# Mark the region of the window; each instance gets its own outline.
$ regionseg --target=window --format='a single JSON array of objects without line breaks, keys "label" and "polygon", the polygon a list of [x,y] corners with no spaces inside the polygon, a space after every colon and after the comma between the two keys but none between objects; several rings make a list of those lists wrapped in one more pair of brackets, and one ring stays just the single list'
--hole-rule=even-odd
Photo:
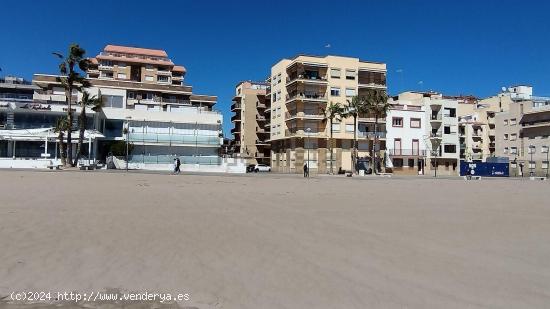
[{"label": "window", "polygon": [[113,66],[113,62],[108,60],[102,60],[100,63],[101,66],[106,66],[111,67]]},{"label": "window", "polygon": [[117,108],[122,108],[123,106],[123,96],[106,95],[102,95],[102,102],[104,103],[104,107]]},{"label": "window", "polygon": [[352,124],[346,124],[346,132],[354,132],[354,125]]},{"label": "window", "polygon": [[146,65],[146,70],[150,71],[154,70],[154,66],[150,65]]},{"label": "window", "polygon": [[333,123],[332,126],[332,131],[335,132],[340,132],[341,128],[341,127],[340,123]]},{"label": "window", "polygon": [[451,127],[449,126],[444,126],[444,134],[451,134]]},{"label": "window", "polygon": [[516,118],[512,118],[514,119],[510,119],[510,125],[516,125]]},{"label": "window", "polygon": [[146,77],[145,75],[145,81],[152,81],[150,82],[154,81],[154,80],[153,76],[151,76],[147,75]]},{"label": "window", "polygon": [[535,154],[536,152],[536,147],[532,146],[529,146],[528,149],[528,154]]},{"label": "window", "polygon": [[334,78],[339,79],[341,75],[341,70],[338,68],[333,68],[330,70],[330,74],[331,78]]},{"label": "window", "polygon": [[542,146],[541,149],[541,153],[548,153],[549,151],[549,146]]},{"label": "window", "polygon": [[508,125],[508,121],[506,118],[504,121],[504,125],[507,126]]},{"label": "window", "polygon": [[160,75],[158,76],[157,77],[157,81],[160,82],[169,82],[169,78],[168,76]]},{"label": "window", "polygon": [[126,68],[126,63],[122,62],[119,62],[118,65],[119,68]]},{"label": "window", "polygon": [[510,154],[517,154],[517,147],[511,147],[510,150]]},{"label": "window", "polygon": [[517,138],[517,134],[515,133],[513,134],[511,134],[510,137],[510,141],[515,141]]},{"label": "window", "polygon": [[402,146],[400,138],[395,138],[394,141],[394,154],[397,155],[401,155]]},{"label": "window", "polygon": [[542,161],[542,165],[541,168],[544,169],[548,169],[549,167],[549,161]]},{"label": "window", "polygon": [[421,126],[421,119],[419,118],[411,118],[410,121],[410,127],[413,128],[420,128]]},{"label": "window", "polygon": [[356,76],[355,70],[346,69],[346,79],[349,80],[355,80],[355,76]]},{"label": "window", "polygon": [[118,73],[117,76],[118,79],[124,79],[128,78],[126,76],[126,74],[122,73]]},{"label": "window", "polygon": [[403,127],[403,118],[401,117],[392,117],[392,126],[395,127]]},{"label": "window", "polygon": [[354,88],[346,88],[346,97],[351,97],[355,96],[356,92]]},{"label": "window", "polygon": [[456,109],[454,108],[444,108],[444,116],[447,117],[452,117],[452,118],[456,117]]},{"label": "window", "polygon": [[414,168],[414,159],[408,159],[408,164],[409,168]]},{"label": "window", "polygon": [[447,153],[456,153],[456,145],[452,144],[447,144],[445,145],[444,146],[444,152]]},{"label": "window", "polygon": [[504,140],[508,140],[509,136],[508,134],[504,134]]},{"label": "window", "polygon": [[534,161],[529,161],[529,168],[531,169],[535,169],[536,167],[536,162]]},{"label": "window", "polygon": [[340,88],[338,87],[331,87],[331,96],[340,96]]},{"label": "window", "polygon": [[508,147],[504,147],[503,153],[506,154],[508,154],[509,148]]},{"label": "window", "polygon": [[135,92],[131,91],[129,91],[127,96],[128,96],[129,99],[135,99]]}]

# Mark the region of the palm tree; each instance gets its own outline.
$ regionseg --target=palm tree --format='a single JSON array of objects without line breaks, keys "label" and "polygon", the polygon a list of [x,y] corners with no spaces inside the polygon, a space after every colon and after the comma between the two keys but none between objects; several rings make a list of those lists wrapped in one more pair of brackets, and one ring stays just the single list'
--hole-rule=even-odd
[{"label": "palm tree", "polygon": [[365,113],[365,102],[363,97],[359,96],[354,96],[351,100],[347,100],[348,104],[345,108],[344,118],[352,116],[354,120],[354,134],[353,147],[352,158],[353,172],[356,173],[357,157],[357,147],[358,149],[357,141],[357,119],[359,115]]},{"label": "palm tree", "polygon": [[73,166],[72,155],[72,123],[73,125],[72,96],[74,90],[81,92],[85,88],[90,86],[89,82],[77,71],[77,68],[85,72],[89,66],[90,62],[85,57],[85,50],[77,44],[70,44],[67,56],[57,52],[52,53],[62,60],[59,66],[60,76],[55,79],[61,84],[65,91],[67,108],[67,120],[71,127],[67,131],[67,159],[65,163]]},{"label": "palm tree", "polygon": [[[84,137],[84,135],[87,125],[86,108],[89,107],[95,112],[100,111],[103,107],[103,101],[99,98],[94,95],[91,96],[88,92],[84,90],[81,102],[80,101],[81,110],[78,121],[79,123],[79,136],[76,154],[73,165],[76,166],[81,155]],[[92,151],[89,149],[89,153]]]},{"label": "palm tree", "polygon": [[64,165],[66,164],[66,155],[64,139],[64,132],[71,129],[68,121],[66,117],[61,117],[56,120],[55,128],[54,126],[54,132],[58,133],[59,151],[61,160],[61,164]]},{"label": "palm tree", "polygon": [[323,121],[329,121],[330,129],[330,142],[329,140],[330,145],[329,150],[330,148],[330,174],[333,174],[333,119],[341,120],[345,112],[344,107],[339,103],[333,103],[331,102],[327,109],[323,109],[324,118]]},{"label": "palm tree", "polygon": [[378,128],[378,120],[381,118],[385,118],[390,106],[388,102],[388,97],[386,91],[382,90],[374,89],[370,89],[367,93],[365,97],[365,105],[367,114],[375,117],[374,132],[373,142],[372,155],[373,172],[376,173],[376,158],[380,156],[376,150],[376,146],[378,142],[378,138],[377,134]]}]

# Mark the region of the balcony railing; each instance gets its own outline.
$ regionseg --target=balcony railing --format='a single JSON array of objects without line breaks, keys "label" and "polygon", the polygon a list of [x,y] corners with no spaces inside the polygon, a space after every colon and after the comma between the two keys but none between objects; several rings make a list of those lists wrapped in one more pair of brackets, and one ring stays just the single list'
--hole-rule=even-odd
[{"label": "balcony railing", "polygon": [[297,99],[306,100],[327,100],[327,97],[325,93],[290,93],[292,94],[286,96],[286,100],[288,101]]},{"label": "balcony railing", "polygon": [[377,132],[376,134],[373,132],[363,132],[359,131],[361,132],[357,132],[357,136],[360,138],[374,138],[376,135],[376,138],[386,138],[386,132]]},{"label": "balcony railing", "polygon": [[416,149],[389,149],[387,150],[390,156],[426,156],[427,152],[426,150]]},{"label": "balcony railing", "polygon": [[139,145],[140,142],[149,143],[162,143],[167,144],[171,143],[176,144],[187,144],[210,145],[220,145],[220,138],[217,136],[193,135],[185,135],[162,133],[128,133],[128,140]]},{"label": "balcony railing", "polygon": [[435,121],[441,121],[442,119],[442,115],[440,114],[431,114],[431,116],[430,120]]},{"label": "balcony railing", "polygon": [[430,138],[440,138],[438,139],[442,138],[442,133],[440,132],[433,132],[430,134]]},{"label": "balcony railing", "polygon": [[[173,164],[175,156],[171,155],[145,155],[135,154],[129,156],[129,162],[132,163],[158,164]],[[183,164],[188,164],[211,165],[220,165],[222,158],[215,156],[178,156]]]},{"label": "balcony railing", "polygon": [[286,78],[286,82],[287,84],[291,83],[295,81],[306,81],[323,82],[327,82],[327,78],[325,74],[325,76],[320,76],[318,75],[314,76],[306,74],[295,74]]}]

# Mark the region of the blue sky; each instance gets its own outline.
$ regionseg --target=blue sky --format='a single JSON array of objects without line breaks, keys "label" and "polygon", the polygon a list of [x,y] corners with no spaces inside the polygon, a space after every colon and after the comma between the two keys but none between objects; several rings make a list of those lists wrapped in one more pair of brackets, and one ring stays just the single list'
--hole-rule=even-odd
[{"label": "blue sky", "polygon": [[531,84],[536,95],[550,95],[550,35],[549,3],[545,1],[421,1],[411,0],[391,1],[319,1],[282,0],[272,1],[43,1],[8,0],[1,3],[0,54],[0,75],[15,75],[31,78],[33,73],[55,73],[57,65],[51,51],[64,51],[71,42],[80,43],[92,57],[108,43],[165,49],[175,63],[184,65],[188,70],[186,80],[197,93],[217,95],[220,100],[216,107],[224,113],[224,130],[227,135],[231,127],[229,108],[236,84],[241,80],[262,80],[267,76],[270,66],[283,57],[290,57],[298,53],[343,55],[388,63],[388,90],[392,94],[405,90],[434,90],[449,94],[471,94],[483,97],[497,93],[500,87],[515,84]]}]

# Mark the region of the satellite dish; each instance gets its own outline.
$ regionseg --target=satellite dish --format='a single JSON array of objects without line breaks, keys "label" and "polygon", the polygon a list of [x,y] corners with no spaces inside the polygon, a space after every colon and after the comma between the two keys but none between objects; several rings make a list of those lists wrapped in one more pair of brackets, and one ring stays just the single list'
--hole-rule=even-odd
[{"label": "satellite dish", "polygon": [[501,90],[504,92],[506,92],[506,87],[502,87]]}]

